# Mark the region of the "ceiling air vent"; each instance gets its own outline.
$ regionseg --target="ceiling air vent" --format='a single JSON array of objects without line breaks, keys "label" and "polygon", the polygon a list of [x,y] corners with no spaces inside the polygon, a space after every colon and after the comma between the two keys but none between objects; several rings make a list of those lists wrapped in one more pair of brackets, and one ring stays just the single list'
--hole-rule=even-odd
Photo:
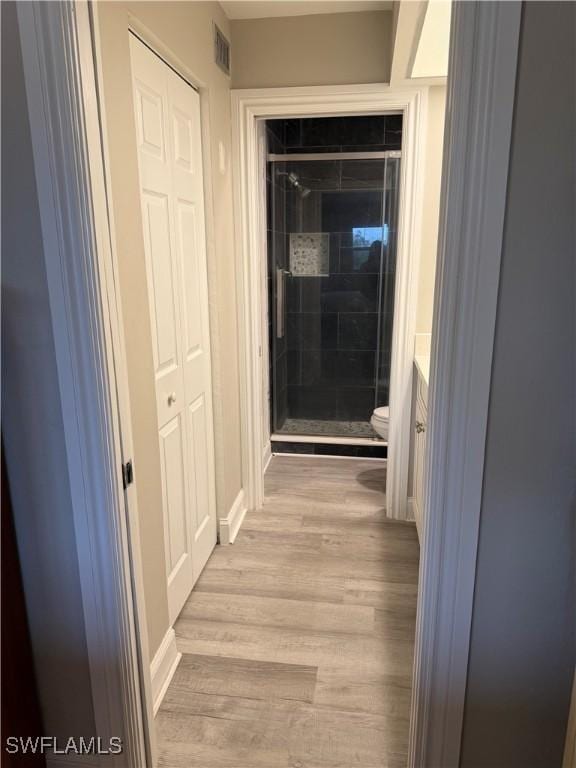
[{"label": "ceiling air vent", "polygon": [[215,60],[218,66],[228,75],[230,75],[230,43],[216,24],[214,24],[215,34]]}]

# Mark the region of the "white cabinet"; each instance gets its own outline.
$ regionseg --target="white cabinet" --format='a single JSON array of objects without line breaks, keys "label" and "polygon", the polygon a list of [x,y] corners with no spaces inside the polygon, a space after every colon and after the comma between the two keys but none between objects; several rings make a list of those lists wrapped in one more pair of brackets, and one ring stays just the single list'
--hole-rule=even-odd
[{"label": "white cabinet", "polygon": [[424,528],[423,522],[424,508],[424,476],[426,445],[427,415],[427,383],[417,365],[415,367],[416,385],[414,389],[415,399],[413,411],[414,419],[412,436],[413,444],[413,510],[419,537],[421,541]]}]

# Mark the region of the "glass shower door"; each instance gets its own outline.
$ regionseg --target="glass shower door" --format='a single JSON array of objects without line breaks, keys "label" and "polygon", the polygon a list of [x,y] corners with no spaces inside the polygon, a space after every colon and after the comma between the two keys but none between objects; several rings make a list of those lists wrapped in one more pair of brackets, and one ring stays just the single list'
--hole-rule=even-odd
[{"label": "glass shower door", "polygon": [[355,153],[300,156],[269,163],[269,250],[272,419],[273,433],[298,436],[376,437],[369,422],[375,406],[387,404],[393,314],[399,153]]}]

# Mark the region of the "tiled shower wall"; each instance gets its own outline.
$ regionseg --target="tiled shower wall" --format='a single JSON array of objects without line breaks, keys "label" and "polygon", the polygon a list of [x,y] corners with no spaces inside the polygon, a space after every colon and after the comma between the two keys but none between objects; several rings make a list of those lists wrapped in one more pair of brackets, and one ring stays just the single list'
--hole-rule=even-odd
[{"label": "tiled shower wall", "polygon": [[[269,204],[269,254],[271,308],[275,308],[275,266],[290,269],[290,233],[329,233],[329,267],[327,274],[302,277],[288,277],[286,283],[286,333],[283,339],[275,339],[275,318],[271,315],[273,414],[274,431],[281,431],[285,418],[368,422],[375,405],[387,404],[393,307],[394,275],[393,257],[388,262],[388,273],[382,275],[382,294],[380,288],[381,255],[379,241],[371,247],[370,228],[381,228],[384,220],[394,224],[394,210],[383,210],[385,187],[392,193],[385,196],[388,204],[396,199],[397,167],[391,162],[384,180],[385,161],[371,159],[348,161],[332,160],[276,162],[268,164]],[[401,116],[376,117],[268,121],[269,151],[281,153],[399,150],[401,143]],[[304,197],[288,183],[286,173],[295,173],[300,184],[311,191]],[[388,234],[388,256],[393,256],[395,232],[393,227]],[[377,358],[377,343],[380,330],[383,353]],[[367,238],[365,245],[358,242],[361,229]]]}]

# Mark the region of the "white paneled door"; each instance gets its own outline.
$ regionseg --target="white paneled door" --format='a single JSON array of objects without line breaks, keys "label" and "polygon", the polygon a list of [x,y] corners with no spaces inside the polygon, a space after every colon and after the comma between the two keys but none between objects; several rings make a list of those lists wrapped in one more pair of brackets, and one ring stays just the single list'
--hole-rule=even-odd
[{"label": "white paneled door", "polygon": [[175,620],[216,543],[216,524],[208,305],[199,96],[196,91],[132,34],[130,38],[144,241],[154,362],[162,484],[169,609],[171,623]]}]

